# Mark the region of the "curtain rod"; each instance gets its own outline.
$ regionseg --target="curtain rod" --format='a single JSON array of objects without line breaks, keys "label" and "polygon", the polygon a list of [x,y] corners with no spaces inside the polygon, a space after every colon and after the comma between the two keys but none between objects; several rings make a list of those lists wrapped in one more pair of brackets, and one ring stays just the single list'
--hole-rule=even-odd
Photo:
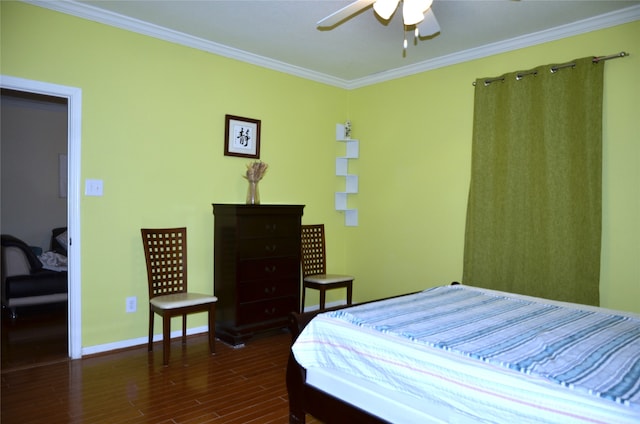
[{"label": "curtain rod", "polygon": [[[622,51],[616,54],[605,56],[594,56],[591,63],[598,63],[602,61],[619,58],[625,57],[631,55],[627,52]],[[571,62],[568,63],[551,67],[550,70],[553,73],[557,72],[560,69],[571,67],[575,67],[575,63]],[[490,84],[494,82],[500,81],[504,81],[506,77],[497,77],[484,80],[484,86],[488,86]],[[537,71],[527,71],[516,74],[516,79],[521,80],[524,76],[531,75],[537,75]],[[473,81],[471,85],[475,86],[477,82]]]}]

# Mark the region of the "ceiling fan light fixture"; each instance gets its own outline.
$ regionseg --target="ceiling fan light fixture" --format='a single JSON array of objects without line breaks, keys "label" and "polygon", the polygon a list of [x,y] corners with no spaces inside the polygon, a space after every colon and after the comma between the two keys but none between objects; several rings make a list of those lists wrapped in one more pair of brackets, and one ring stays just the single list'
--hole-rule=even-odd
[{"label": "ceiling fan light fixture", "polygon": [[416,25],[424,20],[424,12],[429,9],[433,1],[434,0],[404,0],[403,9],[403,21],[405,26]]},{"label": "ceiling fan light fixture", "polygon": [[405,3],[403,10],[403,21],[405,26],[415,25],[422,21],[424,18],[424,14],[416,9],[413,9],[406,5],[409,3]]},{"label": "ceiling fan light fixture", "polygon": [[399,0],[378,0],[374,3],[373,8],[377,15],[384,20],[388,20],[393,14],[398,6]]}]

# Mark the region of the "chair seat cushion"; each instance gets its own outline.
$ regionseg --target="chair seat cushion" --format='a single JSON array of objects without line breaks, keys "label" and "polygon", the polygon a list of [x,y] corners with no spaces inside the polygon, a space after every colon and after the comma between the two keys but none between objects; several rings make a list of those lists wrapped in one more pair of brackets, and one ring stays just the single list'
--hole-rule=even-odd
[{"label": "chair seat cushion", "polygon": [[349,275],[331,274],[317,274],[315,275],[310,275],[304,278],[304,282],[305,281],[318,284],[329,284],[350,281],[354,280],[354,277]]},{"label": "chair seat cushion", "polygon": [[210,303],[217,302],[217,297],[215,296],[197,293],[174,293],[155,297],[150,300],[150,303],[154,306],[161,309],[171,309]]}]

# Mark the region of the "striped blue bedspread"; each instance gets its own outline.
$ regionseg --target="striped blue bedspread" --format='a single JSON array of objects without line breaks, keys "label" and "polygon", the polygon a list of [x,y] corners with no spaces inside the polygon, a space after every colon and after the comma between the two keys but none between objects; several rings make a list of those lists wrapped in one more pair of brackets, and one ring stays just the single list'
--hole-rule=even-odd
[{"label": "striped blue bedspread", "polygon": [[626,404],[633,403],[640,404],[640,320],[626,316],[614,315],[590,310],[572,309],[560,306],[450,286],[443,286],[426,291],[421,295],[400,300],[385,308],[375,304],[334,312],[329,315],[359,326],[368,327],[415,341],[529,374],[539,376],[566,387],[585,391],[601,397]]},{"label": "striped blue bedspread", "polygon": [[[503,369],[532,377],[536,382],[541,380],[566,390],[577,392],[619,405],[640,419],[640,318],[634,314],[619,313],[600,308],[549,301],[460,285],[436,287],[420,293],[321,314],[317,319],[337,322],[336,327],[326,332],[326,339],[310,340],[301,335],[297,353],[294,344],[294,354],[302,360],[320,345],[341,349],[346,357],[346,350],[354,350],[348,355],[370,359],[377,356],[396,374],[401,373],[403,367],[384,352],[386,342],[379,344],[380,349],[360,347],[354,335],[348,335],[354,342],[348,346],[349,341],[338,338],[334,342],[330,338],[339,326],[355,326],[369,334],[381,333],[389,340],[399,340],[398,346],[421,345],[431,350],[446,352],[458,357],[461,364],[480,360],[495,369]],[[356,372],[359,365],[340,365],[340,358],[323,357],[310,360],[309,365],[342,367],[347,373]],[[456,380],[447,371],[437,378]],[[481,389],[489,393],[498,393],[498,389],[489,387]],[[510,391],[506,390],[500,396],[505,399]],[[492,378],[477,378],[480,382]],[[373,378],[382,378],[372,373]],[[418,369],[413,363],[410,368]]]}]

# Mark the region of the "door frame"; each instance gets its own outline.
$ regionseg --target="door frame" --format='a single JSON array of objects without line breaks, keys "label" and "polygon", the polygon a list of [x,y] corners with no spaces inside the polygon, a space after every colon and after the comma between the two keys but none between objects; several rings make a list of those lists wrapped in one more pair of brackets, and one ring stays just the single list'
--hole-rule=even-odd
[{"label": "door frame", "polygon": [[69,241],[68,252],[68,354],[71,359],[78,359],[82,357],[81,300],[81,246],[80,227],[81,163],[81,132],[82,92],[80,88],[66,86],[8,76],[0,75],[0,87],[8,89],[34,93],[67,99],[67,109],[68,131],[67,137],[68,173],[67,202],[67,225]]}]

